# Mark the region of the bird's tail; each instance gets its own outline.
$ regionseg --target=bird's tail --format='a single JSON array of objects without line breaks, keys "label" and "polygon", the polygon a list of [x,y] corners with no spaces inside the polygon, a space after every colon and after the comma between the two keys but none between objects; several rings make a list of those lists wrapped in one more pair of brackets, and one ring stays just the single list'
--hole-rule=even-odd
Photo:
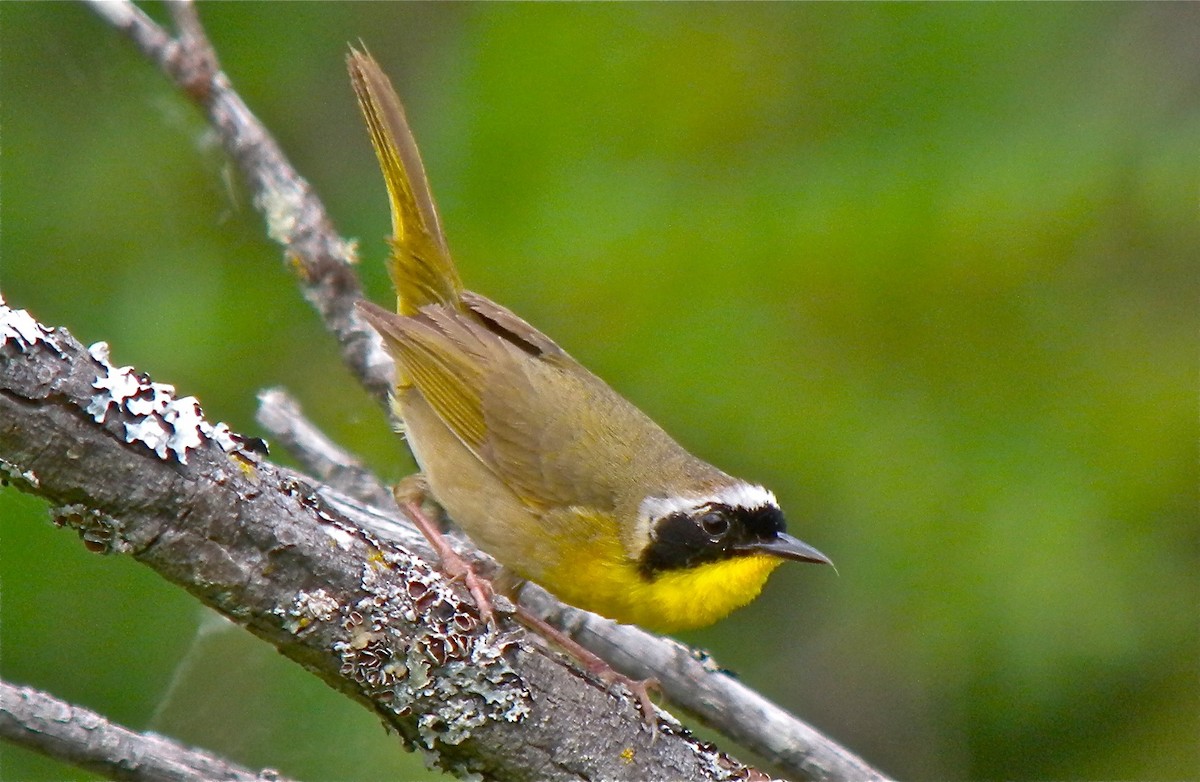
[{"label": "bird's tail", "polygon": [[397,313],[412,316],[423,306],[435,303],[462,308],[462,283],[450,256],[422,163],[401,103],[388,78],[369,54],[352,48],[348,57],[349,73],[380,164],[390,198],[393,227],[388,269],[397,294]]}]

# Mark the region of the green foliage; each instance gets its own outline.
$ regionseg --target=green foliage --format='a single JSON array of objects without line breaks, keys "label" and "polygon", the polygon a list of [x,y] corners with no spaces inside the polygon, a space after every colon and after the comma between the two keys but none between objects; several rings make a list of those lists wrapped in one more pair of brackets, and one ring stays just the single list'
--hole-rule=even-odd
[{"label": "green foliage", "polygon": [[[709,631],[688,635],[749,682],[890,772],[910,779],[1187,778],[1198,764],[1196,416],[1197,104],[1196,5],[626,5],[208,4],[200,7],[229,75],[325,199],[344,234],[361,237],[362,274],[377,301],[387,297],[382,238],[388,229],[384,192],[343,69],[347,42],[363,40],[393,77],[407,104],[466,284],[526,315],[708,460],[771,485],[790,511],[792,530],[836,559],[841,575],[798,567],[781,570],[760,601]],[[125,41],[78,5],[0,4],[3,197],[0,280],[8,301],[89,341],[108,340],[114,357],[200,398],[208,415],[252,434],[256,390],[284,384],[324,428],[395,479],[412,468],[372,402],[350,381],[202,120]],[[303,778],[374,779],[424,773],[370,718],[254,641],[206,636],[189,652],[200,614],[191,600],[127,560],[97,558],[47,522],[39,502],[2,491],[3,674],[124,720]],[[6,778],[62,778],[64,770],[1,747]]]}]

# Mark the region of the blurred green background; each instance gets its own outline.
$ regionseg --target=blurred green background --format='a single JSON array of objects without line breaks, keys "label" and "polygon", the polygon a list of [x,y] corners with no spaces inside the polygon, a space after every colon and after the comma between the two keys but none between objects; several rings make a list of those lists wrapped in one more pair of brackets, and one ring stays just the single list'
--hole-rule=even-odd
[{"label": "blurred green background", "polygon": [[[784,567],[759,601],[709,630],[685,635],[766,694],[890,773],[911,779],[1182,779],[1199,777],[1197,371],[1200,162],[1200,6],[1192,4],[900,5],[485,5],[244,3],[200,6],[229,77],[324,198],[343,234],[361,239],[363,278],[377,301],[389,296],[381,259],[388,222],[384,192],[343,71],[347,42],[365,41],[406,99],[453,248],[468,284],[531,319],[705,458],[775,488],[797,534],[833,556],[841,571]],[[0,283],[9,302],[90,342],[108,340],[114,357],[200,398],[209,416],[252,434],[256,391],[282,384],[325,429],[394,480],[412,468],[377,407],[350,379],[201,118],[125,40],[80,5],[2,3],[0,7]],[[87,554],[73,534],[52,528],[43,502],[0,489],[1,673],[124,721],[309,780],[435,779],[370,717],[243,632],[207,619],[191,598],[130,560]],[[79,772],[0,745],[3,779],[85,778]]]}]

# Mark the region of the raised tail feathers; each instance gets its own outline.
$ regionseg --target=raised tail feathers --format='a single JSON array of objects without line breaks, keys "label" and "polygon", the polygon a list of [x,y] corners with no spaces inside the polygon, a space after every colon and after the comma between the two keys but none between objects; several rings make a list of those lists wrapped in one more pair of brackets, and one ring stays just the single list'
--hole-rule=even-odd
[{"label": "raised tail feathers", "polygon": [[462,283],[450,256],[424,168],[402,106],[388,78],[369,54],[352,48],[347,58],[350,77],[384,176],[390,200],[393,226],[389,270],[397,295],[397,313],[411,316],[427,304],[442,304],[461,308]]}]

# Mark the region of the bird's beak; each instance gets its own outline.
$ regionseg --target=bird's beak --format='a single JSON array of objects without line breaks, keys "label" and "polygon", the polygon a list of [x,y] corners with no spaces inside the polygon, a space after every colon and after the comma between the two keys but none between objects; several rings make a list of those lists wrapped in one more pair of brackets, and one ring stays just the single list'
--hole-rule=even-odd
[{"label": "bird's beak", "polygon": [[832,561],[817,549],[798,539],[781,532],[774,539],[749,543],[739,548],[744,551],[765,553],[785,559],[794,561],[833,565]]}]

